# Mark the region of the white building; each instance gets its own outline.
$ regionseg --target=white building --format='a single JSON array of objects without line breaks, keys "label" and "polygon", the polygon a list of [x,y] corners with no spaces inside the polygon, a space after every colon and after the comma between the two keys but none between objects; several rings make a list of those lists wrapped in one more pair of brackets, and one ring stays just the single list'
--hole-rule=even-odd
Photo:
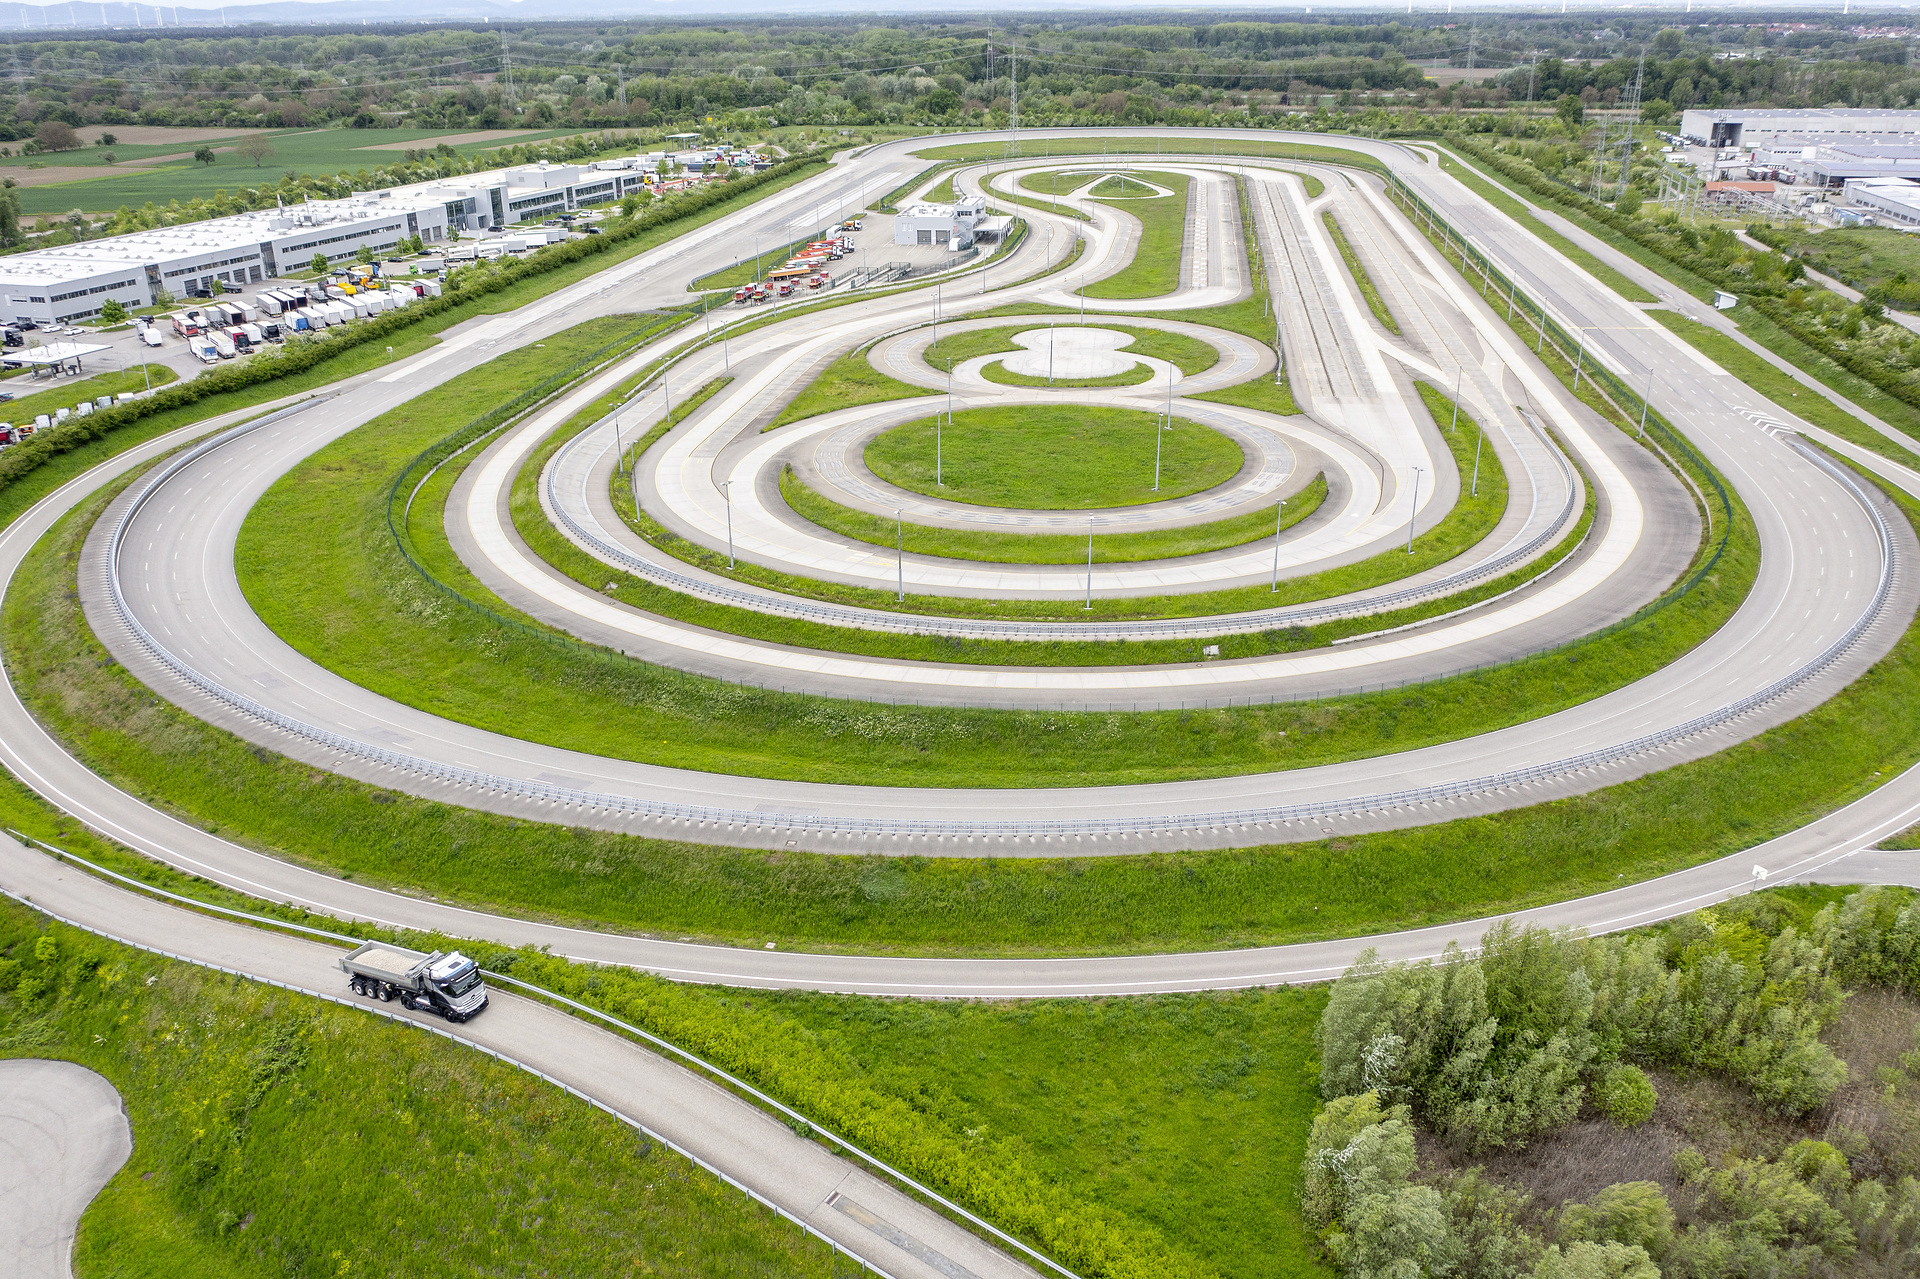
[{"label": "white building", "polygon": [[1920,226],[1920,183],[1904,177],[1877,177],[1846,181],[1845,188],[1847,197],[1856,210],[1870,210],[1877,221],[1908,227]]},{"label": "white building", "polygon": [[1835,108],[1827,109],[1702,108],[1683,111],[1680,134],[1697,145],[1720,147],[1760,147],[1788,135],[1826,135],[1837,139],[1867,136],[1906,136],[1920,134],[1920,111],[1876,110]]},{"label": "white building", "polygon": [[919,202],[906,206],[896,214],[894,225],[894,242],[898,245],[945,245],[954,249],[968,248],[974,240],[974,227],[985,215],[985,201],[981,196],[963,197],[952,204]]},{"label": "white building", "polygon": [[378,257],[390,254],[402,239],[417,236],[430,245],[456,232],[477,233],[616,201],[645,184],[647,170],[542,164],[436,180],[330,200],[305,203],[0,257],[0,321],[31,320],[37,324],[58,324],[95,316],[109,298],[132,310],[152,306],[161,289],[176,298],[209,290],[215,280],[236,288],[306,269],[318,253],[334,264],[352,260],[364,245]]}]

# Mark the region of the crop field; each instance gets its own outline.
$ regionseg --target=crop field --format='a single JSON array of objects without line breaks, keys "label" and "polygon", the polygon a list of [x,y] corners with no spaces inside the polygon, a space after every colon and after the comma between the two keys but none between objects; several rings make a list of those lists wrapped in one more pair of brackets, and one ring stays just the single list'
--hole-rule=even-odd
[{"label": "crop field", "polygon": [[[200,142],[102,146],[29,157],[0,158],[0,174],[17,175],[23,184],[17,191],[23,216],[62,215],[76,207],[93,212],[110,212],[122,206],[161,205],[277,181],[284,174],[328,174],[376,170],[403,157],[384,146],[400,142],[431,150],[442,139],[461,136],[468,130],[373,130],[342,128],[303,128],[264,132],[274,151],[257,165],[230,149],[248,130]],[[63,180],[49,185],[34,183],[35,165],[61,169]],[[500,142],[455,142],[454,149],[466,156],[498,146]],[[203,144],[214,147],[216,162],[208,166],[192,160],[193,151]],[[510,140],[521,143],[566,135],[574,130],[536,132]],[[84,129],[83,135],[91,142],[112,126]],[[112,165],[104,160],[109,151],[117,158]]]}]

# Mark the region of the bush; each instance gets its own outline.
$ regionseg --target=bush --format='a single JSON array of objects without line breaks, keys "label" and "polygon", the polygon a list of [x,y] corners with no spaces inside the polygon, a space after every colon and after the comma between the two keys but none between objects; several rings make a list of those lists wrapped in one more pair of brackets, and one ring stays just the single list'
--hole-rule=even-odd
[{"label": "bush", "polygon": [[1642,1070],[1632,1065],[1618,1065],[1607,1070],[1594,1090],[1593,1099],[1596,1109],[1617,1126],[1624,1128],[1637,1126],[1652,1118],[1658,1099],[1654,1086]]},{"label": "bush", "polygon": [[1661,1272],[1643,1248],[1613,1243],[1601,1244],[1582,1242],[1573,1244],[1564,1252],[1557,1246],[1550,1249],[1533,1272],[1533,1279],[1661,1279]]},{"label": "bush", "polygon": [[1557,1235],[1562,1242],[1614,1243],[1642,1248],[1655,1257],[1663,1253],[1671,1243],[1675,1216],[1662,1188],[1655,1182],[1637,1181],[1611,1185],[1598,1192],[1588,1204],[1567,1204],[1560,1213]]}]

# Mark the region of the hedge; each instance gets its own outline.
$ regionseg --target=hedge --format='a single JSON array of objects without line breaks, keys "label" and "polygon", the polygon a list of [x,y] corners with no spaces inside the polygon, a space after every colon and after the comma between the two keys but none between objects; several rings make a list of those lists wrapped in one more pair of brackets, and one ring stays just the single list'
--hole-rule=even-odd
[{"label": "hedge", "polygon": [[636,217],[618,220],[606,233],[546,247],[529,256],[493,268],[442,294],[317,337],[291,339],[277,350],[262,352],[245,361],[223,364],[148,396],[84,417],[73,417],[59,427],[37,433],[0,454],[0,490],[61,455],[154,415],[192,406],[208,398],[303,373],[354,348],[370,343],[381,343],[402,330],[450,312],[470,302],[599,254],[606,254],[648,232],[695,215],[790,174],[828,162],[824,158],[802,156],[747,178],[702,187],[656,204]]}]

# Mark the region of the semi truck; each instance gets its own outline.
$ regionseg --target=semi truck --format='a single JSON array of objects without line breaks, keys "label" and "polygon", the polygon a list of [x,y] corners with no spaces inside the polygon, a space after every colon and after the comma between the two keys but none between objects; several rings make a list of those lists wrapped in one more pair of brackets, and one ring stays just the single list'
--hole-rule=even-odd
[{"label": "semi truck", "polygon": [[488,995],[477,964],[457,951],[424,953],[381,942],[368,941],[339,959],[338,967],[349,976],[349,984],[354,993],[388,1002],[397,998],[407,1009],[439,1013],[451,1022],[465,1022],[488,1004]]}]

